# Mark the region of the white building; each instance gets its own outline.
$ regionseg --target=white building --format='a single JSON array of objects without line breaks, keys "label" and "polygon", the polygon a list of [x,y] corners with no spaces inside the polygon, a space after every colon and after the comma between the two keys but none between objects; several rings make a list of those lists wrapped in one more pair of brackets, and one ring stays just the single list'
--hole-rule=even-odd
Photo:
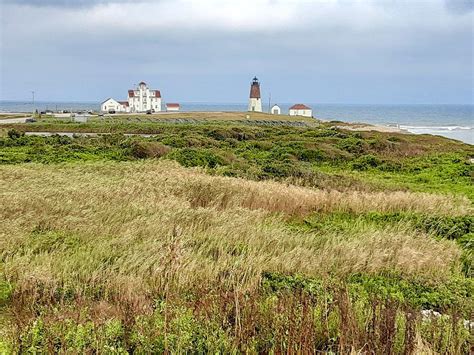
[{"label": "white building", "polygon": [[136,89],[132,90],[128,90],[128,101],[118,101],[112,98],[108,99],[101,104],[101,112],[146,112],[148,111],[157,112],[161,111],[162,103],[161,94],[159,90],[152,90],[148,88],[145,82],[140,82]]},{"label": "white building", "polygon": [[129,112],[129,107],[128,102],[124,101],[120,102],[112,98],[110,98],[101,103],[101,111],[103,112],[110,113]]},{"label": "white building", "polygon": [[282,114],[281,113],[281,108],[277,105],[276,104],[272,106],[271,110],[271,114],[278,115]]},{"label": "white building", "polygon": [[296,104],[289,108],[289,115],[292,116],[299,116],[312,117],[312,109],[309,107],[303,104]]},{"label": "white building", "polygon": [[166,111],[171,112],[176,112],[180,110],[180,104],[178,103],[167,103],[166,106]]},{"label": "white building", "polygon": [[260,91],[260,85],[257,78],[255,76],[251,84],[249,101],[248,110],[249,111],[262,112],[262,107]]},{"label": "white building", "polygon": [[138,86],[135,90],[128,90],[128,103],[130,108],[130,112],[144,112],[148,111],[157,112],[161,111],[161,94],[159,90],[152,90],[148,88],[145,82],[140,82]]}]

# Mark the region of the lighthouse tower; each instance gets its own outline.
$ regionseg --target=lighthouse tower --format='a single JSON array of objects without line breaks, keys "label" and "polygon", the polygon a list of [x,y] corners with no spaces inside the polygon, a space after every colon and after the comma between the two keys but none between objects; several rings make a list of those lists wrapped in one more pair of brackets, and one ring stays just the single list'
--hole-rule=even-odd
[{"label": "lighthouse tower", "polygon": [[248,111],[262,112],[262,107],[260,89],[260,85],[258,80],[257,77],[254,77],[252,83],[251,82],[250,95],[248,109]]}]

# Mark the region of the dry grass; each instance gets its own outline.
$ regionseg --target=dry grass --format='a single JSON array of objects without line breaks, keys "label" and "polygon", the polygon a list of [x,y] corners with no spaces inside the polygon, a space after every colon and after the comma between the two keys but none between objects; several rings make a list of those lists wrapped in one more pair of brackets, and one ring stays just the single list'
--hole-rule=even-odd
[{"label": "dry grass", "polygon": [[[143,331],[143,339],[150,344],[160,337],[185,333],[191,323],[179,315],[180,307],[191,307],[193,319],[199,319],[211,335],[214,324],[226,330],[217,334],[223,339],[231,339],[229,347],[252,353],[251,343],[273,337],[278,342],[264,345],[278,353],[290,351],[309,353],[317,349],[337,348],[343,354],[354,348],[369,352],[390,353],[395,335],[405,331],[409,336],[402,347],[425,351],[431,349],[420,339],[416,345],[415,319],[395,302],[376,302],[371,305],[350,299],[346,289],[334,290],[335,303],[330,307],[324,294],[314,297],[303,292],[279,293],[269,296],[259,292],[262,272],[274,272],[312,276],[344,276],[355,273],[378,274],[385,271],[441,282],[447,280],[458,266],[460,251],[454,242],[414,233],[412,229],[403,225],[376,229],[370,225],[356,225],[351,231],[304,232],[289,223],[311,213],[387,211],[415,211],[446,215],[471,214],[470,201],[449,196],[399,192],[382,193],[325,191],[272,182],[258,182],[239,179],[209,176],[199,169],[186,169],[172,162],[147,160],[138,162],[49,165],[28,164],[0,167],[0,210],[0,275],[15,286],[5,321],[0,318],[1,334],[19,353],[41,336],[43,340],[36,348],[58,351],[58,340],[63,351],[75,353],[108,349],[103,343],[108,335],[101,330],[111,321],[119,319],[127,335],[125,346],[121,339],[115,343],[134,349],[130,330]],[[83,332],[82,325],[94,323],[94,343],[80,347],[69,342],[70,335]],[[44,328],[32,330],[39,319],[44,323]],[[336,336],[338,344],[324,340]],[[164,349],[182,349],[171,346],[165,342]],[[327,331],[331,327],[338,329],[338,334]],[[396,324],[397,315],[406,319]],[[145,326],[139,319],[149,319]],[[32,339],[25,334],[37,334]],[[170,327],[179,323],[177,330]]]},{"label": "dry grass", "polygon": [[160,112],[149,115],[141,114],[123,114],[105,115],[105,117],[114,118],[131,118],[135,117],[148,118],[156,118],[161,120],[174,119],[192,119],[201,121],[233,121],[250,120],[279,121],[277,120],[286,121],[291,121],[304,122],[314,124],[316,124],[315,119],[300,116],[278,115],[274,115],[266,113],[252,112],[221,112],[216,111],[212,112]]},{"label": "dry grass", "polygon": [[24,113],[1,113],[0,116],[0,120],[4,119],[19,118],[23,118],[30,117],[31,115]]},{"label": "dry grass", "polygon": [[18,292],[24,291],[29,293],[71,289],[80,294],[96,290],[115,290],[135,297],[153,292],[165,292],[171,274],[177,288],[190,288],[202,284],[223,283],[246,289],[258,286],[262,271],[270,271],[311,275],[340,274],[359,272],[375,273],[386,270],[438,279],[446,276],[459,257],[458,246],[448,241],[437,241],[427,236],[401,230],[363,230],[357,233],[321,235],[298,232],[288,228],[285,221],[287,215],[299,216],[313,212],[346,211],[428,211],[441,214],[460,214],[469,212],[469,202],[445,196],[399,192],[393,193],[331,192],[308,189],[271,182],[255,182],[238,179],[207,176],[199,170],[185,169],[172,162],[153,162],[115,163],[52,166],[30,165],[1,167],[1,185],[9,187],[1,193],[1,218],[0,251],[6,277],[16,283]]}]

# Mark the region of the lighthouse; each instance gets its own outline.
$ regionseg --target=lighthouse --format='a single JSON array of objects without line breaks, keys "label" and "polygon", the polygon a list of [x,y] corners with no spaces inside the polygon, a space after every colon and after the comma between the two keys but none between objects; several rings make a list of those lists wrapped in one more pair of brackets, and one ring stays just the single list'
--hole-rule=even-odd
[{"label": "lighthouse", "polygon": [[250,95],[249,100],[248,111],[262,112],[262,107],[260,89],[260,84],[257,78],[258,77],[254,77],[252,83],[251,82]]}]

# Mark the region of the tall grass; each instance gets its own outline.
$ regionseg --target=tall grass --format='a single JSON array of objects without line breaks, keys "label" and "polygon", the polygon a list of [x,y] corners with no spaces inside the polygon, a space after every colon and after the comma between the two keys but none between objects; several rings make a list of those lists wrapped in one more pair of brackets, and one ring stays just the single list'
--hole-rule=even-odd
[{"label": "tall grass", "polygon": [[[64,319],[74,319],[74,324],[85,324],[91,319],[97,332],[112,332],[117,326],[120,340],[130,346],[133,336],[126,332],[153,332],[141,335],[148,341],[164,334],[158,349],[190,350],[172,337],[186,329],[195,336],[197,323],[207,321],[214,330],[216,339],[233,339],[226,346],[243,351],[251,349],[252,339],[278,339],[279,343],[269,343],[262,350],[306,352],[317,347],[359,350],[367,347],[383,352],[381,346],[393,347],[395,342],[394,323],[409,324],[401,305],[384,304],[372,314],[383,323],[375,323],[385,335],[371,345],[364,345],[369,338],[363,324],[370,319],[370,304],[356,302],[338,289],[331,288],[322,293],[336,301],[338,311],[322,311],[328,305],[303,294],[299,296],[280,294],[276,300],[261,290],[263,273],[299,274],[309,277],[340,278],[359,273],[373,275],[396,273],[405,277],[441,282],[459,271],[459,247],[452,241],[435,239],[407,228],[368,228],[351,231],[329,230],[324,234],[290,228],[287,221],[314,213],[349,212],[353,213],[410,211],[430,213],[434,215],[461,215],[471,213],[469,201],[457,197],[420,193],[398,192],[381,193],[324,191],[271,182],[256,182],[239,179],[210,176],[197,169],[185,169],[172,162],[149,162],[70,164],[52,166],[36,165],[6,166],[0,167],[2,187],[0,214],[2,225],[0,236],[1,272],[5,281],[14,286],[10,308],[17,322],[10,327],[27,338],[16,338],[16,344],[31,344],[30,333],[39,327],[48,334],[45,346],[56,333],[42,329],[48,324],[73,329],[62,323]],[[327,330],[316,328],[314,314],[317,310],[326,318]],[[99,319],[120,319],[119,325],[106,323]],[[332,331],[339,345],[328,344]],[[140,328],[138,316],[145,317]],[[300,334],[299,329],[306,329],[306,335]],[[279,309],[283,318],[278,320]]]},{"label": "tall grass", "polygon": [[313,190],[268,182],[260,183],[230,178],[210,177],[197,170],[188,170],[171,163],[130,163],[51,167],[38,166],[2,168],[3,184],[10,187],[2,196],[1,212],[4,223],[0,243],[6,274],[28,283],[32,280],[55,284],[59,280],[72,283],[79,279],[86,283],[109,282],[113,279],[142,284],[137,289],[147,288],[148,277],[158,284],[163,283],[163,261],[168,256],[166,246],[170,237],[179,231],[179,254],[183,264],[179,274],[181,285],[188,285],[216,279],[230,270],[243,274],[242,284],[255,285],[262,271],[297,272],[313,275],[394,270],[408,274],[422,274],[443,277],[459,257],[459,249],[450,241],[437,241],[425,235],[408,231],[370,230],[340,233],[336,230],[323,235],[290,230],[284,222],[287,215],[300,216],[313,212],[346,211],[426,211],[443,214],[460,214],[470,210],[467,203],[442,196],[402,192],[390,193],[344,193]]}]

